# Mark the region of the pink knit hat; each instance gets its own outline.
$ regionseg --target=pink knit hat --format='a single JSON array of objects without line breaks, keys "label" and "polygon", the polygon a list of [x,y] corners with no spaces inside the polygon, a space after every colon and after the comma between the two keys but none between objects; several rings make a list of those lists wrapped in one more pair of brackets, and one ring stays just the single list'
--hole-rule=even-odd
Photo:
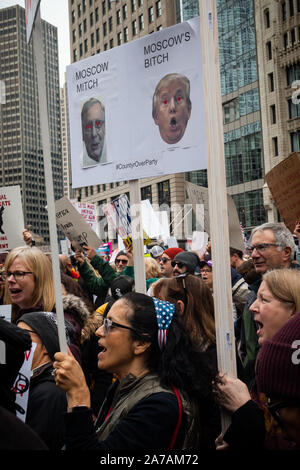
[{"label": "pink knit hat", "polygon": [[172,247],[167,249],[166,249],[163,254],[165,254],[172,260],[173,260],[175,256],[179,253],[184,251],[183,249],[176,247]]},{"label": "pink knit hat", "polygon": [[300,313],[296,313],[287,322],[273,337],[271,340],[266,340],[263,344],[259,353],[258,357],[256,370],[258,391],[265,393],[267,397],[281,398],[300,401]]}]

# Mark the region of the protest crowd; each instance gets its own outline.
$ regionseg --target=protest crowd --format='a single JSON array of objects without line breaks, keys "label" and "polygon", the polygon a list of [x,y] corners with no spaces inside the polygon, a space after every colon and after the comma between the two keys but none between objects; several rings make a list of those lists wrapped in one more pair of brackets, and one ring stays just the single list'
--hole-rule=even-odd
[{"label": "protest crowd", "polygon": [[[1,305],[11,307],[11,321],[0,318],[0,344],[5,344],[5,362],[0,364],[0,449],[5,450],[97,450],[105,452],[167,451],[278,450],[300,450],[300,222],[296,221],[294,234],[282,223],[266,223],[253,229],[244,252],[230,246],[230,266],[237,377],[218,369],[214,301],[213,271],[218,269],[209,243],[201,257],[195,252],[159,244],[149,247],[145,258],[146,294],[135,291],[133,247],[119,251],[113,261],[101,257],[92,246],[74,247],[72,256],[60,255],[61,284],[68,353],[60,352],[56,310],[56,302],[51,257],[35,246],[31,233],[23,230],[24,245],[10,250],[1,268]],[[19,372],[33,344],[32,364],[28,383]],[[224,411],[230,414],[230,425],[223,433],[220,416]],[[22,408],[16,398],[27,390],[27,404]]]}]

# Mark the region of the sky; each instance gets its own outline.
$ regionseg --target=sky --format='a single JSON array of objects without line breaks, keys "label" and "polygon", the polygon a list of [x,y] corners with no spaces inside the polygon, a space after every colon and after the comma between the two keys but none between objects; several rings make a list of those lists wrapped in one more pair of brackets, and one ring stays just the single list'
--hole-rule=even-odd
[{"label": "sky", "polygon": [[[57,27],[58,31],[58,40],[59,62],[60,86],[62,87],[64,83],[64,75],[66,68],[66,66],[70,64],[70,55],[69,32],[68,5],[68,0],[41,0],[41,15],[42,19]],[[0,0],[0,9],[18,4],[25,8],[25,0]]]}]

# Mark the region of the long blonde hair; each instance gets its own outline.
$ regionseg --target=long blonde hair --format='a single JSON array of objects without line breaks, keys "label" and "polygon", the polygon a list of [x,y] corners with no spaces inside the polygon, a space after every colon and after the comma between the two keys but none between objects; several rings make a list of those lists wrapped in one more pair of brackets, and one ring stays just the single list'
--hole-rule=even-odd
[{"label": "long blonde hair", "polygon": [[300,312],[300,271],[293,269],[276,269],[269,271],[263,275],[263,279],[266,283],[273,296],[282,302],[292,303],[295,307],[293,312]]},{"label": "long blonde hair", "polygon": [[147,257],[145,259],[145,271],[146,279],[157,278],[161,277],[161,273],[160,268],[158,264],[153,258]]},{"label": "long blonde hair", "polygon": [[[53,278],[51,261],[49,259],[42,251],[35,247],[23,246],[12,249],[6,258],[4,267],[6,272],[9,270],[13,262],[18,258],[22,259],[29,271],[33,273],[35,282],[35,289],[33,293],[31,301],[32,307],[35,307],[39,305],[46,311],[52,311],[55,304],[55,295]],[[5,304],[12,304],[13,318],[14,321],[14,315],[18,309],[18,306],[12,303],[9,291],[6,284],[5,288],[4,301]]]}]

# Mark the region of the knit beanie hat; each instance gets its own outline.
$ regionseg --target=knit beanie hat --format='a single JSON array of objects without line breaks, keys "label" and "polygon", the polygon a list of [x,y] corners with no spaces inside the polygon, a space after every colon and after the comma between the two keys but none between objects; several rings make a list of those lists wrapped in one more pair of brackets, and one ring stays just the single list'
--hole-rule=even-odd
[{"label": "knit beanie hat", "polygon": [[167,255],[171,260],[173,260],[175,256],[179,253],[185,251],[181,248],[177,247],[172,247],[167,249],[163,252],[163,253]]},{"label": "knit beanie hat", "polygon": [[194,274],[197,267],[200,263],[200,259],[199,258],[196,254],[191,252],[184,251],[180,253],[179,253],[175,256],[174,261],[183,263],[186,266],[189,273]]},{"label": "knit beanie hat", "polygon": [[[54,354],[60,350],[58,334],[57,322],[56,315],[52,312],[42,312],[33,312],[27,313],[23,315],[19,318],[17,323],[23,322],[30,326],[35,333],[40,337],[42,343],[45,347],[52,361],[54,361]],[[66,337],[68,345],[70,345],[70,336],[72,336],[74,329],[73,325],[68,321],[64,319],[65,325]]]},{"label": "knit beanie hat", "polygon": [[282,398],[300,401],[300,313],[295,313],[287,322],[271,339],[264,341],[258,356],[256,372],[257,372],[257,381],[258,391],[265,393],[267,397]]}]

